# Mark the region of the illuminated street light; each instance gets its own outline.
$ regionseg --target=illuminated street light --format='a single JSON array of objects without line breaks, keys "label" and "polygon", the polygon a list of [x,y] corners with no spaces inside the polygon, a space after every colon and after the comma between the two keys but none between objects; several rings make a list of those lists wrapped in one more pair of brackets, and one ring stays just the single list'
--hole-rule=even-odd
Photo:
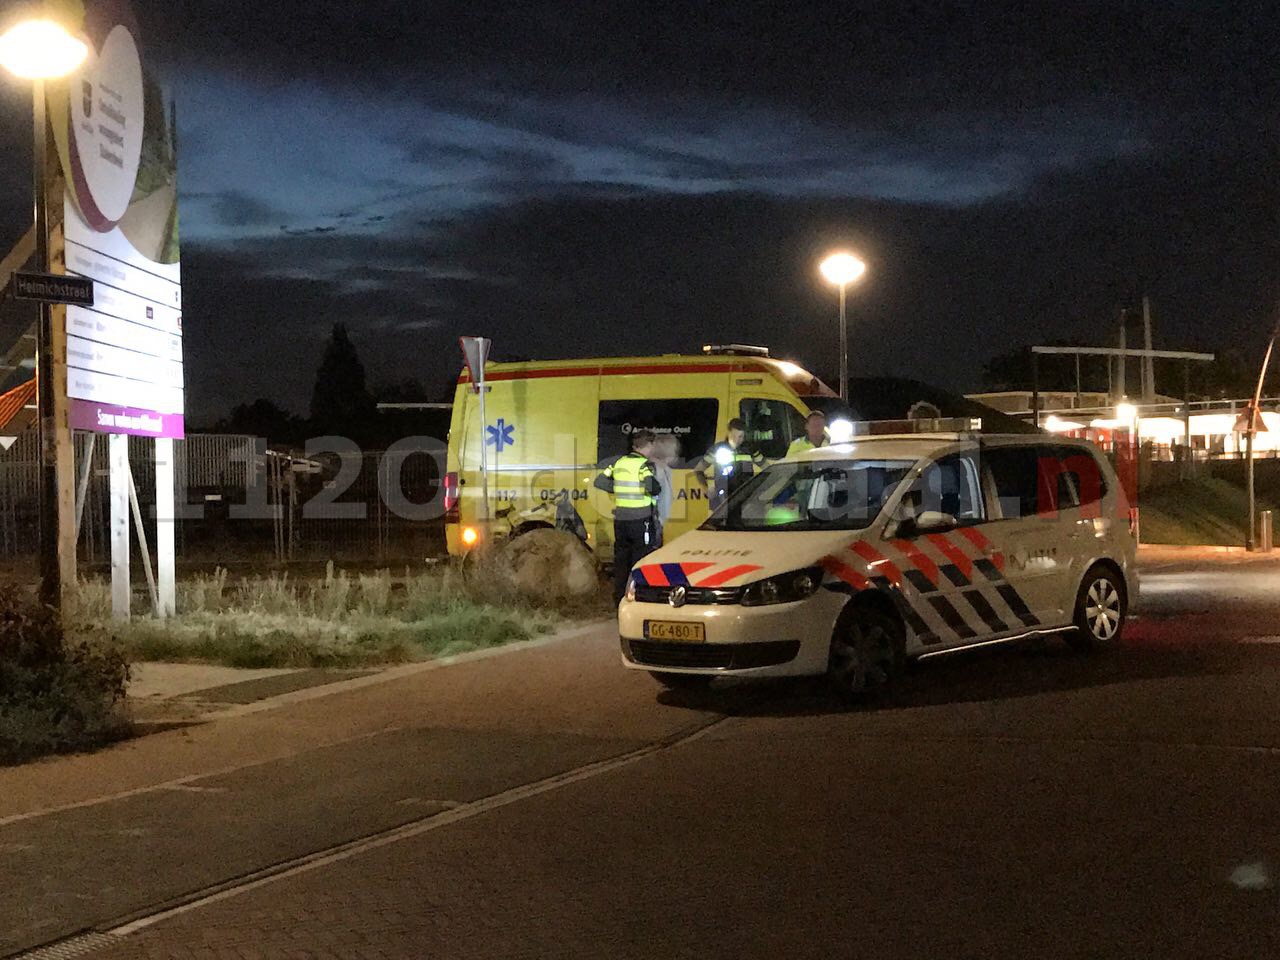
[{"label": "illuminated street light", "polygon": [[57,22],[46,19],[23,20],[12,26],[0,36],[0,65],[19,78],[33,80],[53,79],[65,76],[76,70],[87,57],[88,47],[84,41],[73,35]]},{"label": "illuminated street light", "polygon": [[866,267],[864,262],[848,253],[835,253],[823,260],[820,266],[820,270],[826,280],[834,285],[843,286],[856,281],[865,273]]},{"label": "illuminated street light", "polygon": [[820,263],[820,272],[829,283],[838,286],[840,293],[840,351],[839,395],[843,400],[848,401],[848,343],[846,313],[846,288],[849,284],[857,281],[866,271],[866,264],[858,258],[846,252],[838,252],[828,256]]},{"label": "illuminated street light", "polygon": [[[49,236],[46,187],[49,130],[46,113],[45,81],[69,75],[83,63],[89,52],[87,44],[54,20],[36,18],[19,21],[0,35],[0,65],[20,78],[32,81],[33,105],[34,172],[33,177],[35,270],[47,274],[50,269],[48,245]],[[41,600],[61,610],[62,588],[58,551],[59,535],[59,481],[56,450],[55,393],[52,349],[53,335],[50,305],[42,301],[38,304],[37,337],[37,396],[40,460],[38,489],[39,505]]]}]

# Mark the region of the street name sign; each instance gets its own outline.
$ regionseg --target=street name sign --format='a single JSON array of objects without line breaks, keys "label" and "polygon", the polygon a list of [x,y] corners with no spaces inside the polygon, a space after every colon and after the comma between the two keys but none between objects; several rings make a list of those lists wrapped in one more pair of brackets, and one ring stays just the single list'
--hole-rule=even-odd
[{"label": "street name sign", "polygon": [[77,276],[22,272],[14,272],[13,277],[13,292],[16,299],[68,304],[90,307],[94,305],[94,283],[92,279]]}]

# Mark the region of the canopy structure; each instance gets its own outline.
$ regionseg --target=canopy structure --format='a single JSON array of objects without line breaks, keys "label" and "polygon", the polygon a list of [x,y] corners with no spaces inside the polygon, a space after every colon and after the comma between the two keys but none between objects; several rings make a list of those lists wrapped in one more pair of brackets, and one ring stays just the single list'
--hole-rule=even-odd
[{"label": "canopy structure", "polygon": [[35,424],[37,416],[36,379],[33,377],[0,395],[0,449],[8,450],[16,441],[18,435]]}]

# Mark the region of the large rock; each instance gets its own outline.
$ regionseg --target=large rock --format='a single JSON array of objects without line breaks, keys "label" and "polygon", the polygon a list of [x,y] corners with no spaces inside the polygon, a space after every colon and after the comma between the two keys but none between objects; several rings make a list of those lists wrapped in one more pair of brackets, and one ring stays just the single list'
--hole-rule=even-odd
[{"label": "large rock", "polygon": [[538,529],[513,538],[501,545],[494,560],[499,573],[517,591],[531,600],[549,602],[566,599],[586,597],[598,589],[599,577],[593,555],[576,536],[560,530]]}]

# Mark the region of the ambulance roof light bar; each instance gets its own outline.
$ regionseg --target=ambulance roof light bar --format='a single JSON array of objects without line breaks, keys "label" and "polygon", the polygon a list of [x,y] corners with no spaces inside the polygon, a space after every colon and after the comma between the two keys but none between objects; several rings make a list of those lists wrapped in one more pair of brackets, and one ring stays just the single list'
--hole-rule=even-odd
[{"label": "ambulance roof light bar", "polygon": [[734,355],[751,356],[768,358],[770,354],[769,348],[762,346],[733,343],[729,344],[704,344],[701,351],[706,355]]}]

